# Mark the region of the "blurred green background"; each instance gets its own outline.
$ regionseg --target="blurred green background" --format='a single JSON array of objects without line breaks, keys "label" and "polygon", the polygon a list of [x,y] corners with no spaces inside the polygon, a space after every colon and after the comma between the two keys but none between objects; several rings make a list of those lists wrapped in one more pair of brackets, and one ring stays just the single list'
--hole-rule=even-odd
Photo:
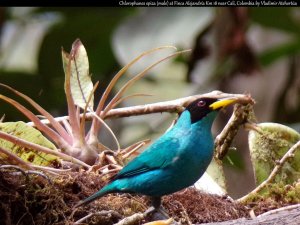
[{"label": "blurred green background", "polygon": [[[5,8],[1,7],[0,12],[0,82],[7,84],[31,97],[54,115],[66,115],[66,103],[63,86],[64,80],[61,57],[61,46],[68,52],[75,38],[80,38],[88,53],[93,82],[100,80],[100,86],[96,94],[96,102],[113,75],[123,66],[142,52],[163,45],[172,45],[180,49],[192,49],[192,53],[186,54],[157,66],[142,80],[132,87],[128,93],[141,93],[150,94],[154,96],[130,99],[122,106],[169,100],[195,94],[203,93],[217,89],[225,92],[240,93],[249,93],[256,99],[255,112],[259,122],[278,122],[300,130],[300,57],[300,8],[238,8],[120,8],[41,8],[19,7]],[[128,118],[111,121],[111,126],[118,136],[123,147],[143,138],[154,138],[164,132],[176,115],[160,114]],[[233,146],[238,150],[230,152],[226,168],[229,192],[234,197],[239,196],[252,189],[254,185],[252,171],[249,160],[246,131],[240,131]],[[127,79],[171,51],[165,50],[146,58],[133,67],[117,85],[116,90]],[[26,120],[18,111],[4,102],[0,102],[0,116],[5,115],[5,121]],[[228,112],[221,115],[214,127],[214,135],[219,132],[229,116]],[[1,88],[0,93],[10,96],[12,95]]]}]

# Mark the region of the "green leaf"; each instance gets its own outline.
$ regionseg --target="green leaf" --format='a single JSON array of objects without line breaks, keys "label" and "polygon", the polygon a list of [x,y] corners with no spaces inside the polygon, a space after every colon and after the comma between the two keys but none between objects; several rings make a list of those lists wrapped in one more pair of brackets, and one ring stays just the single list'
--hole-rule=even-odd
[{"label": "green leaf", "polygon": [[219,163],[214,159],[213,159],[209,166],[207,170],[207,172],[220,187],[221,187],[224,192],[225,194],[227,189],[226,186],[226,181],[224,171],[223,165],[220,163]]},{"label": "green leaf", "polygon": [[213,159],[204,175],[195,183],[195,187],[200,190],[202,190],[206,192],[211,194],[215,194],[223,196],[227,193],[226,188],[226,182],[223,168],[222,164],[218,163],[215,159]]},{"label": "green leaf", "polygon": [[[87,53],[84,47],[79,39],[77,39],[72,46],[71,54],[69,54],[64,51],[62,51],[63,66],[65,74],[67,73],[68,64],[71,63],[70,86],[71,84],[71,94],[75,104],[84,110],[88,101],[90,95],[92,94],[93,86],[89,72],[89,63]],[[88,105],[87,109],[90,111],[93,111],[94,97],[93,95]]]},{"label": "green leaf", "polygon": [[298,38],[296,41],[285,43],[275,47],[267,50],[263,52],[259,55],[259,59],[261,63],[263,66],[267,66],[279,59],[286,56],[296,54],[300,52],[300,41]]},{"label": "green leaf", "polygon": [[[42,97],[38,97],[37,93],[34,95],[40,104],[44,106],[49,111],[55,111],[64,109],[66,104],[66,99],[61,97],[65,94],[62,84],[64,80],[62,68],[62,59],[58,57],[61,53],[60,46],[69,46],[77,36],[84,41],[84,45],[88,52],[89,65],[92,70],[94,80],[101,80],[102,84],[110,81],[114,73],[118,68],[117,63],[111,49],[111,37],[113,32],[118,24],[129,15],[133,14],[138,10],[133,7],[119,8],[80,7],[76,8],[60,7],[39,7],[34,10],[38,13],[45,13],[47,16],[50,12],[54,12],[60,15],[62,20],[46,32],[42,43],[39,50],[38,67],[38,75],[36,79],[40,79],[40,83],[31,90],[42,91]],[[20,78],[13,83],[7,83],[17,87],[23,85],[29,85]],[[100,94],[105,85],[99,85],[97,92]],[[17,90],[26,90],[26,92],[31,89],[22,88]],[[93,48],[93,52],[88,50]],[[17,86],[14,84],[20,84]]]},{"label": "green leaf", "polygon": [[[252,130],[249,132],[249,136],[248,140],[249,142],[250,154],[255,175],[256,183],[259,184],[265,180],[266,180],[275,166],[277,160],[280,160],[283,156],[296,142],[300,140],[300,134],[294,130],[289,127],[285,126],[281,124],[273,123],[258,123],[258,129],[262,132],[259,132]],[[296,153],[292,159],[285,163],[281,172],[276,178],[276,181],[281,181],[285,183],[292,183],[300,178],[300,151],[296,151]]]},{"label": "green leaf", "polygon": [[295,17],[296,13],[300,13],[298,8],[288,7],[276,7],[271,8],[251,8],[251,19],[256,22],[263,26],[281,30],[282,31],[290,32],[290,33],[298,35],[300,34],[300,26],[296,16]]},{"label": "green leaf", "polygon": [[[0,130],[15,136],[19,138],[54,150],[57,151],[55,145],[43,136],[41,132],[21,121],[17,122],[10,122],[0,123]],[[56,166],[60,164],[60,160],[58,157],[37,151],[33,149],[29,149],[18,145],[15,143],[10,142],[0,138],[0,146],[7,150],[8,150],[15,154],[25,161],[36,165],[45,166],[51,166],[49,165]],[[6,161],[6,156],[0,153],[0,159]]]}]

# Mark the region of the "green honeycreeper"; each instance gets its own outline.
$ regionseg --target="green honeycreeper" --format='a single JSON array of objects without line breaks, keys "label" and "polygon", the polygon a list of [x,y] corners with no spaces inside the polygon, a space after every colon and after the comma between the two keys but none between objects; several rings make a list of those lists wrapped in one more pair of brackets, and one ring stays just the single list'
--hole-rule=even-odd
[{"label": "green honeycreeper", "polygon": [[112,181],[105,186],[100,190],[89,197],[78,203],[75,207],[88,203],[108,193],[120,192],[127,193],[138,193],[152,197],[152,204],[156,209],[160,207],[161,196],[173,193],[192,185],[203,175],[211,161],[213,156],[214,144],[211,130],[212,124],[217,115],[218,110],[237,101],[235,98],[225,98],[221,99],[207,98],[199,98],[188,105],[181,114],[176,124],[167,132],[160,137],[149,147],[125,166],[120,172],[113,177]]}]

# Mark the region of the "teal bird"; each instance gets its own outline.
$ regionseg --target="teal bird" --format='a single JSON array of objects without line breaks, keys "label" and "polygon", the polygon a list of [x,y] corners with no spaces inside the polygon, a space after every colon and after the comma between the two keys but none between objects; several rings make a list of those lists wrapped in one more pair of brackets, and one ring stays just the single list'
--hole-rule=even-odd
[{"label": "teal bird", "polygon": [[214,143],[211,131],[212,124],[216,117],[219,110],[220,109],[237,101],[233,98],[216,99],[212,98],[199,98],[188,105],[181,114],[176,124],[143,152],[126,165],[120,172],[113,177],[112,181],[105,186],[100,190],[84,200],[78,203],[75,207],[88,203],[108,193],[120,192],[125,193],[138,193],[152,197],[152,204],[157,210],[160,206],[161,196],[173,193],[192,185],[204,174],[213,157]]}]

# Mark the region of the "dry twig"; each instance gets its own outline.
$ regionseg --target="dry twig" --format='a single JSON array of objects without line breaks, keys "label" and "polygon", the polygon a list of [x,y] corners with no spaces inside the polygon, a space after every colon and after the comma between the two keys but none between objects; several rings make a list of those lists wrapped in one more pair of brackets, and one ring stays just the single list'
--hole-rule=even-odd
[{"label": "dry twig", "polygon": [[128,225],[133,224],[139,222],[145,218],[145,214],[143,213],[136,213],[123,219],[117,223],[113,225]]},{"label": "dry twig", "polygon": [[83,223],[86,220],[93,216],[107,216],[105,217],[109,216],[109,217],[113,216],[117,217],[121,217],[121,215],[115,211],[111,210],[103,210],[103,211],[91,213],[84,217],[78,220],[73,224],[76,225]]},{"label": "dry twig", "polygon": [[[105,115],[104,119],[113,118],[126,117],[138,115],[142,115],[154,113],[171,112],[169,113],[175,112],[179,113],[183,111],[185,106],[186,106],[192,101],[201,97],[223,98],[232,97],[237,98],[239,103],[244,105],[249,104],[254,104],[254,100],[248,95],[240,94],[232,94],[224,93],[220,91],[213,91],[209,93],[190,96],[169,101],[155,103],[143,105],[113,109],[112,109]],[[68,116],[64,116],[62,117],[56,117],[55,120],[59,122],[64,120],[68,120]],[[90,121],[93,117],[93,113],[86,113],[86,119]],[[40,121],[45,124],[49,124],[49,122],[46,118]],[[28,125],[34,126],[34,123],[30,122],[29,121]],[[79,115],[82,117],[84,114]]]}]

